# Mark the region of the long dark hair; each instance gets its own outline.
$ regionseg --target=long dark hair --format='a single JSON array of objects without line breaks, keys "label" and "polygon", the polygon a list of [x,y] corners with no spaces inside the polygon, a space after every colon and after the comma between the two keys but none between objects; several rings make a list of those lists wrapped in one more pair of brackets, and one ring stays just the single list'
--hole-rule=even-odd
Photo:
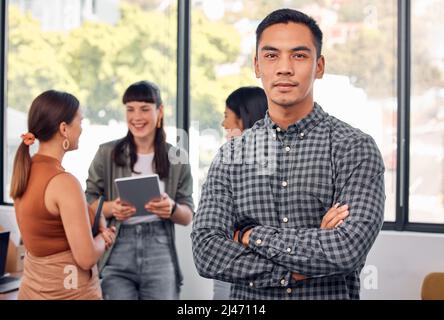
[{"label": "long dark hair", "polygon": [[[32,103],[28,115],[28,132],[33,134],[40,142],[45,142],[50,140],[57,133],[62,122],[69,124],[73,121],[79,108],[79,103],[78,99],[69,93],[49,90],[36,97]],[[10,195],[13,200],[22,197],[26,190],[30,174],[31,164],[31,157],[29,151],[29,146],[22,141],[16,153],[13,168]]]},{"label": "long dark hair", "polygon": [[[162,101],[159,88],[154,83],[147,81],[140,81],[129,86],[124,93],[122,100],[123,104],[130,102],[141,102],[154,103],[158,109],[162,105]],[[166,143],[166,134],[163,125],[163,120],[162,118],[160,128],[156,128],[154,144],[154,151],[155,149],[153,164],[155,172],[159,175],[160,179],[164,179],[168,177],[169,171],[169,164]],[[129,129],[127,135],[117,143],[113,151],[113,159],[117,166],[127,166],[127,155],[126,150],[129,150],[130,167],[132,172],[134,172],[134,166],[138,159],[137,149],[133,135]]]},{"label": "long dark hair", "polygon": [[267,104],[267,98],[265,93],[263,89],[259,87],[242,87],[237,89],[230,94],[226,100],[226,106],[230,109],[242,120],[244,128],[245,129],[251,128],[255,122],[265,117],[265,115],[268,108]]}]

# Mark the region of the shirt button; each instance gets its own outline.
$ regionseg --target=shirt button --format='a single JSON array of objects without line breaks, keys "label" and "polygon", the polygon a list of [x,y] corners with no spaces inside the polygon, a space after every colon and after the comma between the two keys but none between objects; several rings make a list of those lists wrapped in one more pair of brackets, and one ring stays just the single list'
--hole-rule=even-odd
[{"label": "shirt button", "polygon": [[290,152],[291,148],[288,146],[285,148],[286,152]]},{"label": "shirt button", "polygon": [[299,136],[301,140],[302,139],[306,136],[305,135],[302,131]]},{"label": "shirt button", "polygon": [[285,217],[281,220],[285,223],[288,223],[289,219],[286,217]]},{"label": "shirt button", "polygon": [[251,281],[249,284],[250,287],[253,287],[254,285],[253,281],[252,283]]},{"label": "shirt button", "polygon": [[262,244],[262,240],[261,239],[257,239],[255,243],[257,244],[255,245],[259,245],[258,246]]},{"label": "shirt button", "polygon": [[277,127],[276,130],[277,132],[281,132],[281,128],[279,127]]},{"label": "shirt button", "polygon": [[280,282],[282,286],[285,286],[286,284],[286,280],[284,279],[283,278]]},{"label": "shirt button", "polygon": [[283,181],[282,184],[283,187],[287,187],[288,186],[288,182],[287,181]]},{"label": "shirt button", "polygon": [[287,252],[290,253],[292,252],[292,249],[291,248],[287,248]]},{"label": "shirt button", "polygon": [[288,294],[291,294],[292,293],[292,289],[291,288],[287,288],[287,290],[286,290]]}]

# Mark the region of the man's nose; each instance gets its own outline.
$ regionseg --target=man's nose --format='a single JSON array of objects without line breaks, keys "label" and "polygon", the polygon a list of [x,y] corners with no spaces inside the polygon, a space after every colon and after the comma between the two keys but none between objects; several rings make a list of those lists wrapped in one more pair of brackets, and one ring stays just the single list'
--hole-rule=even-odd
[{"label": "man's nose", "polygon": [[278,62],[277,67],[277,71],[276,71],[278,75],[290,76],[294,74],[293,66],[291,62],[291,57],[281,57]]}]

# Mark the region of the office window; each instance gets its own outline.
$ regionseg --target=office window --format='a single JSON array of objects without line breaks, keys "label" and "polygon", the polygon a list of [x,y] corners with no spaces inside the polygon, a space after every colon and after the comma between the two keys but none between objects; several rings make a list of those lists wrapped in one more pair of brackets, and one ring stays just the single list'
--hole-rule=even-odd
[{"label": "office window", "polygon": [[192,5],[192,22],[191,37],[192,45],[191,68],[191,115],[192,125],[190,135],[191,159],[193,174],[200,189],[212,159],[218,148],[224,141],[224,134],[220,124],[222,120],[225,100],[229,93],[240,86],[251,85],[262,85],[254,76],[252,61],[255,49],[255,30],[260,21],[273,10],[284,7],[295,8],[307,13],[316,19],[324,33],[324,46],[323,53],[326,58],[326,72],[324,79],[315,81],[315,98],[327,112],[370,134],[376,141],[383,155],[386,166],[386,191],[387,197],[385,217],[387,221],[395,221],[397,94],[396,84],[397,32],[397,5],[395,0],[344,0],[340,1],[282,0],[274,1],[242,0],[221,1],[207,0],[193,0]]},{"label": "office window", "polygon": [[146,79],[159,84],[164,102],[168,140],[175,142],[176,72],[177,30],[177,2],[172,0],[9,0],[7,4],[7,46],[6,59],[7,63],[6,136],[5,176],[4,201],[9,202],[9,189],[13,158],[20,140],[20,134],[27,131],[26,114],[33,99],[42,92],[49,89],[68,91],[80,100],[85,117],[79,150],[66,155],[63,165],[85,185],[88,167],[100,143],[122,137],[127,132],[121,98],[124,91],[131,83]]},{"label": "office window", "polygon": [[412,1],[412,71],[410,127],[410,149],[409,222],[426,223],[444,223],[444,44],[441,39],[444,29],[441,13],[444,9],[444,2],[436,0],[428,1]]}]

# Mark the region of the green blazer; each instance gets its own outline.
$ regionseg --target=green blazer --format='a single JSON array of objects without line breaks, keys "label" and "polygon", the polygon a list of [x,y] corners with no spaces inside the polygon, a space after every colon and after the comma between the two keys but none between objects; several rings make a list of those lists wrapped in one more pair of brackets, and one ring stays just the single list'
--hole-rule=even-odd
[{"label": "green blazer", "polygon": [[[90,166],[88,178],[86,182],[86,197],[89,204],[94,203],[102,194],[107,202],[117,198],[117,190],[113,179],[132,176],[129,158],[129,149],[126,150],[128,162],[124,168],[116,165],[112,158],[112,151],[119,140],[115,140],[110,142],[100,145],[98,150]],[[188,205],[194,212],[194,205],[192,197],[193,187],[193,183],[190,165],[181,163],[177,153],[180,150],[167,143],[167,150],[170,162],[169,176],[165,182],[165,192],[178,203]],[[163,220],[170,239],[170,248],[175,266],[178,291],[183,279],[178,260],[177,252],[175,244],[175,234],[174,223],[169,220]],[[111,247],[103,256],[99,262],[99,272],[101,273],[106,264],[114,247]],[[110,218],[108,223],[116,226],[117,232],[117,240],[121,223],[114,218]]]}]

